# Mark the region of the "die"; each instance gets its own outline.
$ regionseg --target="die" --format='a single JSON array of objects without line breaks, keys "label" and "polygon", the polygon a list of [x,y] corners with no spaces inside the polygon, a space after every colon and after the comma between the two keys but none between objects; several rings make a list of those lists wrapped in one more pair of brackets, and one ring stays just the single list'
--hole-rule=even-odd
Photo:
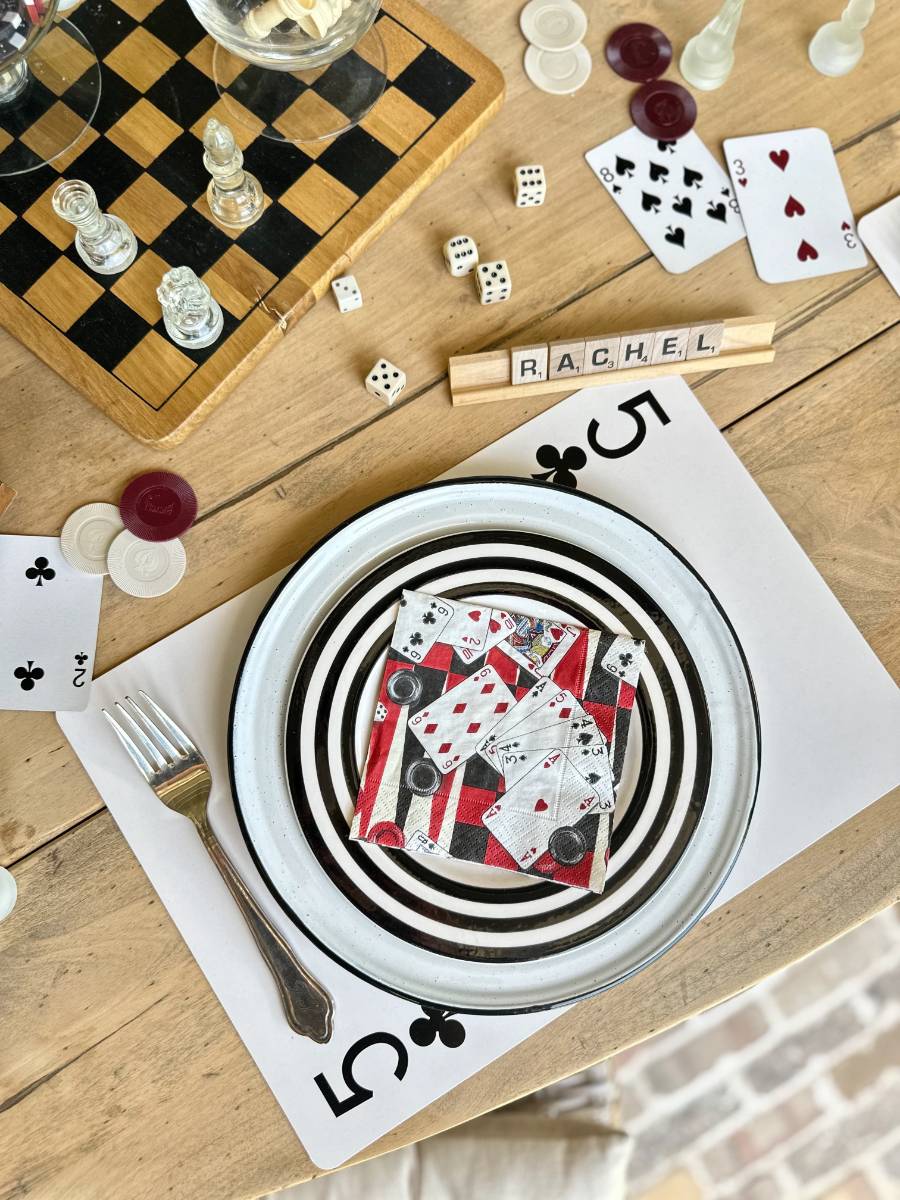
[{"label": "die", "polygon": [[514,190],[516,207],[541,206],[545,201],[547,188],[544,168],[538,164],[516,166],[514,177]]},{"label": "die", "polygon": [[346,275],[332,281],[331,286],[341,314],[361,308],[363,304],[362,295],[354,275]]},{"label": "die", "polygon": [[387,360],[379,359],[367,374],[365,385],[368,392],[382,400],[390,406],[402,392],[406,385],[406,377],[404,372]]},{"label": "die", "polygon": [[474,239],[466,235],[460,235],[450,239],[444,246],[443,251],[445,261],[450,274],[455,277],[468,275],[477,265],[479,261],[478,249]]},{"label": "die", "polygon": [[484,305],[508,300],[511,293],[511,277],[506,261],[501,260],[494,262],[480,264],[475,273],[476,286],[480,302]]}]

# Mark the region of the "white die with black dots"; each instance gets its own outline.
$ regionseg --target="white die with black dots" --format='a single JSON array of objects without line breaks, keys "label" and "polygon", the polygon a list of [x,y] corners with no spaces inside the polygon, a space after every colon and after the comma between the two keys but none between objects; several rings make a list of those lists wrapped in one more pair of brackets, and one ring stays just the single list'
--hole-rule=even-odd
[{"label": "white die with black dots", "polygon": [[546,198],[547,187],[545,174],[543,166],[535,164],[516,166],[514,177],[514,190],[516,207],[526,207],[542,205]]},{"label": "white die with black dots", "polygon": [[346,275],[332,281],[331,286],[338,306],[341,313],[345,313],[361,308],[363,304],[361,291],[354,275]]},{"label": "white die with black dots", "polygon": [[467,235],[459,235],[452,238],[445,243],[443,250],[444,257],[448,270],[453,277],[460,277],[470,274],[478,264],[479,258],[477,246],[473,238]]},{"label": "white die with black dots", "polygon": [[512,286],[511,277],[507,263],[503,259],[493,262],[480,264],[475,273],[477,290],[480,301],[483,305],[505,301],[509,299]]},{"label": "white die with black dots", "polygon": [[404,372],[386,359],[379,359],[367,374],[365,386],[368,392],[391,406],[406,386],[406,376]]}]

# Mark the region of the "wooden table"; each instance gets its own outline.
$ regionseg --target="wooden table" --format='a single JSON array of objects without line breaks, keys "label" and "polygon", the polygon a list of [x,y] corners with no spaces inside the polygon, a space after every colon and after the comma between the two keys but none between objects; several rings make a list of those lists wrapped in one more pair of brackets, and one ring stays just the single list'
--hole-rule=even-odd
[{"label": "wooden table", "polygon": [[[630,86],[606,69],[601,50],[609,30],[624,20],[652,20],[657,4],[591,4],[592,79],[576,99],[545,97],[524,80],[516,4],[485,5],[475,0],[433,0],[433,10],[465,31],[506,73],[510,96],[500,118],[357,265],[367,306],[345,319],[323,301],[186,444],[159,456],[137,445],[13,339],[0,334],[0,477],[21,493],[3,520],[3,531],[50,533],[83,501],[116,499],[129,476],[164,465],[191,479],[203,510],[187,541],[189,572],[178,590],[157,601],[136,601],[106,586],[97,669],[105,670],[294,559],[332,525],[375,499],[429,479],[544,409],[552,400],[452,410],[445,375],[448,354],[599,329],[681,324],[717,313],[775,312],[779,321],[775,364],[694,378],[697,395],[880,656],[895,673],[900,669],[900,417],[895,356],[900,354],[897,298],[876,268],[772,288],[758,281],[743,243],[683,276],[665,275],[589,173],[581,152],[625,127]],[[50,715],[4,714],[0,728],[0,852],[19,880],[19,906],[0,930],[0,1195],[95,1200],[257,1196],[316,1173]],[[381,1140],[367,1154],[379,1153],[437,1132],[592,1063],[738,992],[852,927],[896,898],[900,876],[900,789],[700,923],[672,952],[630,981],[579,1007]],[[878,7],[861,66],[846,80],[824,79],[805,60],[809,36],[825,15],[820,4],[802,0],[772,14],[747,8],[732,79],[721,91],[700,97],[699,132],[713,148],[727,135],[819,124],[830,134],[857,216],[895,193],[900,145],[894,48],[900,39],[899,7]],[[475,236],[484,255],[508,257],[516,276],[512,301],[485,311],[443,271],[439,244],[461,230]],[[380,353],[404,366],[410,381],[403,403],[389,411],[364,393],[360,375]],[[551,190],[546,207],[520,213],[510,202],[510,166],[525,160],[545,163]],[[677,48],[710,16],[710,3],[688,0],[667,10],[667,31]]]}]

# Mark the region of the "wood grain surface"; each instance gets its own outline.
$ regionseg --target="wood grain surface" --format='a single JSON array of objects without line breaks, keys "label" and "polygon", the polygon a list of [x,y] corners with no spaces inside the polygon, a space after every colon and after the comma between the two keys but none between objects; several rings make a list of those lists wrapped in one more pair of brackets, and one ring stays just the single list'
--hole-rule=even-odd
[{"label": "wood grain surface", "polygon": [[[189,572],[177,591],[156,601],[136,601],[105,587],[97,670],[105,670],[291,561],[338,521],[379,497],[433,477],[548,406],[554,397],[453,409],[445,378],[449,355],[569,337],[573,331],[682,325],[718,314],[771,313],[777,320],[774,363],[692,377],[692,388],[891,672],[900,675],[900,403],[895,375],[900,343],[897,298],[876,267],[772,288],[756,279],[746,244],[738,244],[683,277],[664,273],[588,171],[582,152],[625,127],[630,86],[607,70],[601,51],[611,29],[625,20],[660,20],[657,5],[616,0],[590,13],[594,75],[576,99],[545,97],[525,81],[516,5],[485,6],[473,0],[433,0],[431,7],[503,68],[509,100],[494,124],[353,267],[366,296],[365,309],[342,318],[326,297],[185,444],[160,454],[141,448],[10,337],[0,333],[0,477],[20,493],[3,520],[3,532],[53,533],[80,502],[115,499],[136,471],[166,466],[190,478],[201,500],[201,518],[186,538]],[[316,1173],[49,714],[0,715],[0,860],[12,865],[21,891],[16,911],[1,927],[0,1195],[75,1200],[254,1197]],[[900,792],[894,792],[697,926],[673,951],[631,981],[578,1008],[385,1137],[367,1155],[429,1135],[587,1065],[733,994],[843,932],[896,898],[900,876]],[[900,128],[892,47],[900,36],[898,6],[879,6],[861,66],[843,81],[819,77],[806,62],[806,44],[822,18],[817,3],[802,0],[778,12],[778,54],[772,51],[771,21],[748,10],[740,30],[735,71],[725,88],[699,97],[698,132],[714,150],[725,136],[817,124],[829,132],[857,218],[896,191]],[[464,231],[475,237],[483,254],[508,259],[517,279],[511,302],[483,310],[465,281],[449,279],[440,256],[442,240]],[[408,372],[408,392],[392,410],[363,391],[361,374],[382,353]],[[511,167],[520,160],[545,163],[551,195],[543,208],[516,210],[511,201]],[[708,19],[708,4],[687,0],[664,18],[676,50]]]}]

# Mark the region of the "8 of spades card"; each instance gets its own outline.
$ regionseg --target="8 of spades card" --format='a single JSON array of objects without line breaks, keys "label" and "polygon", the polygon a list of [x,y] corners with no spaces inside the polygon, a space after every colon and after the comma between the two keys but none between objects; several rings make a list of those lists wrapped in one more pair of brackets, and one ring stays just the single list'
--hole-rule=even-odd
[{"label": "8 of spades card", "polygon": [[94,663],[103,577],[79,573],[66,562],[61,553],[58,537],[0,535],[0,708],[39,711],[79,711],[87,706]]},{"label": "8 of spades card", "polygon": [[726,159],[739,200],[757,273],[764,282],[779,283],[864,267],[867,261],[827,133],[816,127],[732,138],[724,140]]},{"label": "8 of spades card", "polygon": [[587,163],[661,264],[670,273],[684,273],[746,236],[739,206],[726,173],[694,131],[675,141],[656,141],[633,127],[586,153]]}]

